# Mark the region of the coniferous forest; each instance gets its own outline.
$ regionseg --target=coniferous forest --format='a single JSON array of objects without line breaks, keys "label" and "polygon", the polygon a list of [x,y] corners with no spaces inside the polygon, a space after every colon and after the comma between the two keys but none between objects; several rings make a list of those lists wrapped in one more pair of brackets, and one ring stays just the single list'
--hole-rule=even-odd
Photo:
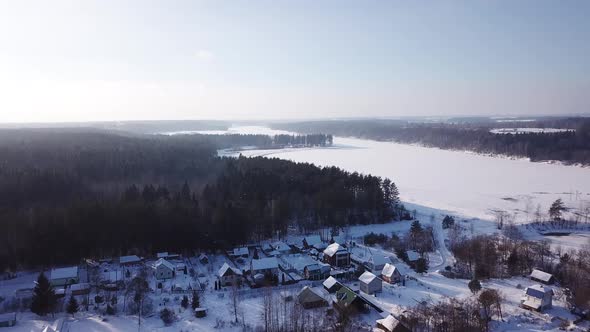
[{"label": "coniferous forest", "polygon": [[313,165],[266,158],[222,158],[217,156],[218,145],[202,135],[154,136],[116,133],[86,129],[0,130],[0,225],[0,268],[26,266],[44,266],[77,261],[82,257],[106,257],[133,253],[140,255],[165,250],[182,252],[195,249],[223,249],[258,239],[284,235],[289,226],[311,229],[358,223],[379,223],[395,218],[398,193],[394,183],[386,179],[344,171],[335,167],[320,168]]}]

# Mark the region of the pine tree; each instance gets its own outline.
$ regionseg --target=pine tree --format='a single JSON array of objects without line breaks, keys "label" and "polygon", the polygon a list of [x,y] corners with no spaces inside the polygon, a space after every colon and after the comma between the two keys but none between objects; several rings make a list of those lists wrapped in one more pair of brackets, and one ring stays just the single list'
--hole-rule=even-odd
[{"label": "pine tree", "polygon": [[421,232],[423,230],[421,225],[419,221],[420,220],[414,220],[412,223],[411,228],[410,230],[412,234],[417,234]]},{"label": "pine tree", "polygon": [[38,278],[33,292],[33,296],[31,304],[31,311],[36,314],[40,316],[44,316],[48,313],[52,311],[54,307],[56,299],[54,291],[45,275],[42,271]]},{"label": "pine tree", "polygon": [[73,296],[71,296],[66,309],[67,313],[68,313],[73,315],[79,311],[79,306],[77,301],[75,297]]},{"label": "pine tree", "polygon": [[199,296],[197,291],[193,291],[193,293],[191,305],[193,310],[200,307],[200,301]]},{"label": "pine tree", "polygon": [[549,210],[549,214],[552,220],[556,221],[560,221],[562,218],[562,212],[566,210],[562,200],[561,199],[557,199],[557,200],[553,202]]}]

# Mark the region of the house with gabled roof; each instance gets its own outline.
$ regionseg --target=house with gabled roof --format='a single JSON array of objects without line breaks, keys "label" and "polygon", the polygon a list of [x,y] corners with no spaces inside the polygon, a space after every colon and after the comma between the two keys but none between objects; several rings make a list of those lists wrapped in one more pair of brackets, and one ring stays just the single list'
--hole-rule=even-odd
[{"label": "house with gabled roof", "polygon": [[335,294],[335,299],[333,303],[334,307],[341,312],[353,313],[356,312],[365,312],[367,309],[367,305],[365,301],[357,294],[349,288],[343,285]]},{"label": "house with gabled roof", "polygon": [[323,252],[323,259],[325,263],[329,264],[334,267],[346,267],[350,266],[350,254],[346,248],[335,242],[329,245]]},{"label": "house with gabled roof", "polygon": [[119,260],[119,264],[125,266],[137,265],[141,263],[142,262],[142,258],[141,258],[136,255],[128,255],[126,256],[120,256]]},{"label": "house with gabled roof", "polygon": [[156,279],[160,280],[173,278],[175,274],[175,266],[164,258],[159,258],[154,265],[155,275]]},{"label": "house with gabled roof", "polygon": [[374,274],[366,270],[359,278],[360,286],[361,291],[367,294],[373,294],[377,292],[381,292],[382,288],[382,280],[380,279]]},{"label": "house with gabled roof", "polygon": [[393,315],[389,314],[384,318],[376,320],[376,329],[379,329],[380,331],[387,332],[411,332],[411,329],[407,328],[404,324],[394,317]]},{"label": "house with gabled roof", "polygon": [[221,267],[218,272],[218,277],[222,286],[232,285],[235,283],[240,284],[242,280],[242,272],[240,269],[232,267],[226,262]]},{"label": "house with gabled roof", "polygon": [[382,270],[381,274],[381,278],[386,282],[392,284],[396,283],[401,282],[402,278],[402,276],[397,267],[392,264],[388,263],[387,263]]},{"label": "house with gabled roof", "polygon": [[255,259],[252,260],[250,265],[251,275],[254,276],[258,274],[265,275],[263,276],[269,277],[274,276],[278,276],[279,272],[279,267],[278,260],[274,257],[265,257],[267,258]]},{"label": "house with gabled roof", "polygon": [[79,282],[79,273],[78,266],[67,267],[54,269],[51,270],[49,280],[51,285],[55,287],[56,286],[63,286],[68,285],[75,284]]},{"label": "house with gabled roof", "polygon": [[317,292],[308,286],[306,286],[298,293],[297,298],[298,302],[306,309],[315,308],[325,306],[328,304],[325,298]]},{"label": "house with gabled roof", "polygon": [[541,311],[552,308],[552,298],[554,294],[552,289],[548,287],[544,287],[543,285],[533,285],[525,289],[525,294],[521,305],[524,308],[537,311]]},{"label": "house with gabled roof", "polygon": [[544,284],[549,285],[554,283],[554,279],[553,275],[545,272],[538,269],[533,269],[533,270],[530,275],[530,279]]},{"label": "house with gabled roof", "polygon": [[343,285],[335,278],[331,276],[330,275],[323,283],[323,287],[330,293],[334,293],[338,291]]},{"label": "house with gabled roof", "polygon": [[304,248],[309,249],[315,248],[317,249],[323,245],[320,235],[309,235],[304,237],[302,241],[303,245]]}]

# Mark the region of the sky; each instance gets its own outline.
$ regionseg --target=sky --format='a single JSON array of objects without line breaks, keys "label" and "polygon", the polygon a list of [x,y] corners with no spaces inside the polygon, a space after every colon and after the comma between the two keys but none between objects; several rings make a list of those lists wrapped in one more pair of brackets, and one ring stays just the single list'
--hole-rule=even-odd
[{"label": "sky", "polygon": [[0,122],[37,122],[184,119],[292,119],[315,118],[483,115],[553,115],[590,113],[590,2],[583,0],[561,1],[530,0],[514,1],[332,1],[328,0],[266,1],[176,1],[82,0],[20,1],[0,0]]}]

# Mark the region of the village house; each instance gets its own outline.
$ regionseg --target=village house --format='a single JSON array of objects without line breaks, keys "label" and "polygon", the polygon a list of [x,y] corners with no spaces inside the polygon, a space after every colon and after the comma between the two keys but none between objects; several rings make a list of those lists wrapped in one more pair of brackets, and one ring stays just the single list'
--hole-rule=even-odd
[{"label": "village house", "polygon": [[385,265],[386,264],[391,261],[389,259],[382,255],[376,254],[377,255],[372,255],[366,263],[367,268],[371,270],[373,272],[379,274],[383,269]]},{"label": "village house", "polygon": [[321,247],[324,246],[323,250],[325,247],[319,235],[311,235],[303,238],[302,242],[303,244],[303,248],[307,249],[311,249],[315,248],[316,250]]},{"label": "village house", "polygon": [[525,289],[525,293],[522,305],[524,308],[537,311],[541,311],[552,308],[552,303],[553,291],[551,288],[540,285],[533,285]]},{"label": "village house", "polygon": [[201,253],[198,258],[199,262],[202,264],[207,264],[209,263],[209,259],[207,255],[203,253]]},{"label": "village house", "polygon": [[402,278],[402,276],[398,269],[392,264],[388,263],[387,263],[382,270],[381,274],[381,278],[386,282],[392,284],[396,283],[401,282]]},{"label": "village house", "polygon": [[327,264],[318,263],[316,264],[308,265],[304,267],[304,275],[305,279],[312,280],[322,280],[330,276],[331,267]]},{"label": "village house", "polygon": [[411,329],[410,329],[405,326],[397,319],[390,314],[386,317],[382,319],[378,319],[376,322],[376,328],[384,332],[411,332]]},{"label": "village house", "polygon": [[233,283],[239,284],[241,283],[242,273],[239,269],[231,267],[228,263],[224,263],[218,272],[218,277],[222,286],[229,286],[235,284]]},{"label": "village house", "polygon": [[174,265],[165,259],[163,258],[159,258],[154,265],[156,279],[160,280],[169,279],[173,278],[175,274],[175,269]]},{"label": "village house", "polygon": [[542,283],[548,285],[553,284],[554,280],[554,279],[553,275],[537,269],[533,269],[533,270],[530,275],[530,279],[534,281]]},{"label": "village house", "polygon": [[335,296],[335,300],[333,304],[335,308],[341,312],[354,313],[358,313],[367,311],[367,305],[365,301],[357,294],[349,288],[345,286],[343,286],[336,292]]},{"label": "village house", "polygon": [[338,291],[343,286],[338,280],[331,276],[330,276],[323,282],[323,286],[325,290],[326,290],[330,293],[334,293]]},{"label": "village house", "polygon": [[238,248],[234,248],[230,254],[230,256],[234,258],[238,258],[240,257],[245,258],[249,257],[249,251],[247,247],[240,247]]},{"label": "village house", "polygon": [[70,287],[71,293],[71,294],[76,296],[79,295],[86,295],[90,293],[91,289],[90,284],[86,283],[82,283],[78,284],[75,284]]},{"label": "village house", "polygon": [[174,259],[179,259],[181,255],[167,252],[159,252],[161,253],[157,253],[157,258],[160,259],[160,258],[169,260]]},{"label": "village house", "polygon": [[298,302],[306,309],[315,308],[320,307],[327,306],[327,301],[323,297],[310,287],[306,286],[298,293],[297,298]]},{"label": "village house", "polygon": [[119,264],[123,266],[130,266],[137,265],[141,264],[142,260],[143,259],[135,255],[129,255],[127,256],[121,256],[119,259]]},{"label": "village house", "polygon": [[60,286],[75,284],[79,282],[79,272],[77,266],[71,266],[73,267],[68,267],[55,269],[51,270],[49,279],[50,283],[53,287]]},{"label": "village house", "polygon": [[366,270],[359,278],[360,286],[360,290],[367,294],[373,294],[377,292],[381,292],[382,288],[382,280],[380,279],[374,274]]},{"label": "village house", "polygon": [[271,245],[273,249],[281,254],[287,254],[291,252],[291,247],[285,243],[281,241],[278,241],[271,244]]},{"label": "village house", "polygon": [[274,276],[278,276],[279,272],[279,265],[277,259],[274,257],[266,257],[268,258],[254,259],[252,260],[250,266],[251,273],[253,276],[257,274],[261,274],[268,278]]},{"label": "village house", "polygon": [[350,253],[344,247],[337,243],[332,243],[324,250],[323,255],[324,253],[323,259],[325,263],[329,264],[334,267],[348,267],[350,264]]}]

